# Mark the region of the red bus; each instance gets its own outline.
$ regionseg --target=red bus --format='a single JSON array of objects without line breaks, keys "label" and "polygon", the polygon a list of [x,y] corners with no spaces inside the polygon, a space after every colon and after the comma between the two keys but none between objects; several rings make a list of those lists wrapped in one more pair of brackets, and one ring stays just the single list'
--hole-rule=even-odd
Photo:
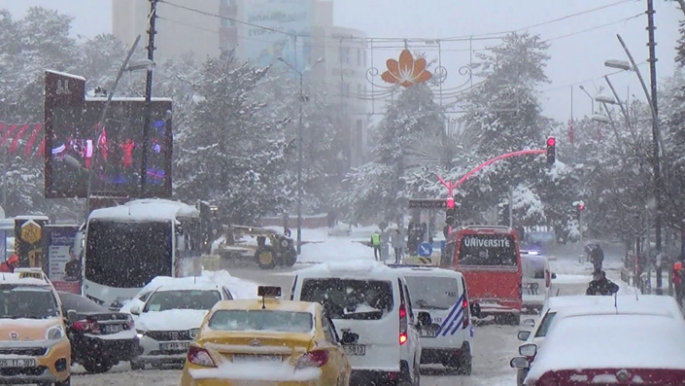
[{"label": "red bus", "polygon": [[[472,301],[480,305],[481,317],[494,316],[496,323],[519,325],[522,306],[522,265],[518,238],[515,231],[507,227],[495,226],[471,226],[452,232],[449,236],[445,247],[444,262],[464,275]],[[452,256],[454,261],[448,261]]]}]

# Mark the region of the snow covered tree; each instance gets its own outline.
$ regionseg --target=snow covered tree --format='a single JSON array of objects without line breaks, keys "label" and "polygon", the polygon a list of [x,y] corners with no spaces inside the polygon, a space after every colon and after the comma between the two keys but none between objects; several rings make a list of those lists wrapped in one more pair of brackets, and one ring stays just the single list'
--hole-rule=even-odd
[{"label": "snow covered tree", "polygon": [[407,182],[411,175],[410,155],[416,152],[411,148],[416,142],[429,141],[433,138],[444,138],[446,119],[443,108],[434,101],[432,92],[426,84],[416,84],[403,90],[397,100],[393,101],[376,130],[376,138],[371,142],[375,144],[372,150],[374,161],[355,170],[347,176],[349,190],[343,193],[343,205],[348,209],[348,217],[355,222],[381,214],[385,220],[396,221],[406,213],[407,201],[413,192]]},{"label": "snow covered tree", "polygon": [[236,223],[251,223],[266,213],[280,212],[290,199],[284,190],[286,182],[283,177],[285,140],[283,134],[284,121],[277,117],[257,119],[266,105],[256,93],[258,83],[265,77],[268,69],[258,69],[230,57],[226,58],[209,59],[205,62],[195,94],[197,95],[191,118],[193,128],[177,141],[176,150],[180,155],[175,166],[178,196],[189,200],[202,199],[216,203],[221,209],[225,221]]}]

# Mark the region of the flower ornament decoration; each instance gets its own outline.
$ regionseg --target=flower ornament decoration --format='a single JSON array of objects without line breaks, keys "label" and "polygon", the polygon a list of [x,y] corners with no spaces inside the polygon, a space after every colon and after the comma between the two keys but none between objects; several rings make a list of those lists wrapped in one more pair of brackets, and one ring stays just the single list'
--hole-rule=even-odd
[{"label": "flower ornament decoration", "polygon": [[433,76],[426,68],[427,64],[426,60],[423,58],[414,59],[410,51],[404,48],[399,57],[399,61],[392,59],[388,59],[386,63],[388,70],[383,73],[381,77],[386,83],[399,84],[404,87],[409,87],[415,84],[426,82]]}]

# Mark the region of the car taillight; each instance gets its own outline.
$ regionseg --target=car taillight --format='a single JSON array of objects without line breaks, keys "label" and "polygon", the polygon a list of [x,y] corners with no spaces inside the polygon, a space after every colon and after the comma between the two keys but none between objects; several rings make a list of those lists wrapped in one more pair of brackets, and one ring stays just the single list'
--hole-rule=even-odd
[{"label": "car taillight", "polygon": [[407,340],[408,336],[407,335],[408,324],[407,323],[407,313],[406,309],[404,305],[401,305],[399,310],[400,334],[399,339],[400,345],[404,344]]},{"label": "car taillight", "polygon": [[551,285],[551,277],[550,272],[546,270],[545,273],[545,278],[546,286],[548,289]]},{"label": "car taillight", "polygon": [[192,364],[199,366],[208,367],[217,367],[210,355],[208,351],[202,348],[194,346],[190,346],[187,353],[187,361]]},{"label": "car taillight", "polygon": [[80,321],[76,321],[72,326],[73,329],[83,333],[87,333],[100,334],[101,330],[99,324],[95,321],[82,320]]},{"label": "car taillight", "polygon": [[469,307],[468,300],[464,297],[462,304],[462,312],[464,316],[463,319],[463,324],[462,328],[464,329],[468,327],[470,320],[469,315]]},{"label": "car taillight", "polygon": [[321,367],[325,365],[328,361],[329,356],[327,351],[323,350],[316,350],[305,353],[300,359],[297,364],[298,369],[310,367]]}]

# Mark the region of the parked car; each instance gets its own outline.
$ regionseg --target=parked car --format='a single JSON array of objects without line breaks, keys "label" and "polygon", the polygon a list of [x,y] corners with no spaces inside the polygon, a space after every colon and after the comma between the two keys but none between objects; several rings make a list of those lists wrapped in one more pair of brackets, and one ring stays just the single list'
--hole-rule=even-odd
[{"label": "parked car", "polygon": [[552,290],[552,279],[556,279],[556,274],[551,272],[550,264],[546,256],[532,250],[521,250],[521,254],[523,270],[522,283],[522,290],[523,308],[528,313],[538,313],[542,308],[547,299],[551,296]]},{"label": "parked car", "polygon": [[[639,313],[612,313],[600,314],[579,312],[556,321],[554,327],[547,336],[544,346],[539,347],[535,344],[527,344],[520,347],[521,356],[511,360],[511,367],[530,369],[523,385],[532,386],[557,385],[561,386],[585,384],[600,385],[616,384],[633,385],[682,385],[685,378],[685,323],[683,319],[665,310],[653,314]],[[535,362],[530,364],[529,357],[535,357]]]},{"label": "parked car", "polygon": [[347,340],[343,338],[342,346],[352,366],[352,383],[365,385],[380,384],[391,381],[401,385],[420,386],[420,360],[422,351],[418,329],[430,326],[432,322],[430,314],[423,312],[415,314],[406,281],[397,271],[377,262],[358,261],[323,264],[299,271],[294,281],[291,300],[320,303],[337,328],[346,335],[354,338]]},{"label": "parked car", "polygon": [[140,347],[133,320],[129,314],[121,312],[114,312],[82,296],[67,292],[58,292],[62,304],[63,312],[67,317],[67,335],[71,343],[72,362],[81,364],[89,373],[101,373],[106,372],[121,361],[130,361],[140,353]]},{"label": "parked car", "polygon": [[195,340],[204,319],[210,309],[218,302],[224,300],[233,300],[233,296],[227,288],[214,283],[199,282],[197,283],[176,283],[172,285],[163,285],[154,290],[146,299],[143,307],[134,306],[130,309],[131,314],[138,316],[136,327],[142,348],[142,352],[135,360],[131,361],[131,368],[135,370],[144,369],[147,364],[157,367],[168,365],[181,365],[185,361],[187,351],[191,341]]}]

